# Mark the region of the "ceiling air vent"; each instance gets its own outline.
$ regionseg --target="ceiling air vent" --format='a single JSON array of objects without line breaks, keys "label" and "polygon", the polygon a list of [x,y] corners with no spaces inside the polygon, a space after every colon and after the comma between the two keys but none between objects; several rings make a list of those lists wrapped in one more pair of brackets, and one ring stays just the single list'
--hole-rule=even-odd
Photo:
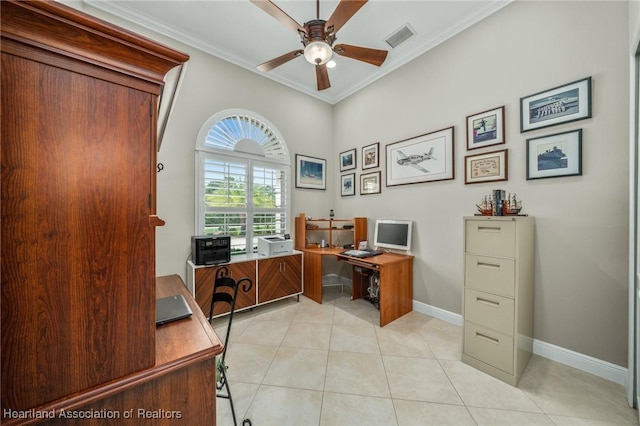
[{"label": "ceiling air vent", "polygon": [[408,24],[405,25],[391,35],[385,39],[386,43],[393,48],[395,48],[410,38],[415,35],[415,30]]}]

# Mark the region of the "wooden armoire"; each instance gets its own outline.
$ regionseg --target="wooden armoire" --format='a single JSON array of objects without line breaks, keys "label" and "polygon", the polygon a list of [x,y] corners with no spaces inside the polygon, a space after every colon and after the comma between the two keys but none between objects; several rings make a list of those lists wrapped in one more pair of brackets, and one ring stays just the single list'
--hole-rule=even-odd
[{"label": "wooden armoire", "polygon": [[158,100],[168,71],[188,60],[188,56],[66,6],[50,1],[1,1],[1,293],[1,358],[3,424],[38,422],[33,419],[16,419],[21,414],[31,417],[49,410],[76,409],[116,394],[129,386],[160,375],[176,366],[159,365],[156,337],[155,316],[156,283],[155,268],[155,227],[163,224],[155,212]]}]

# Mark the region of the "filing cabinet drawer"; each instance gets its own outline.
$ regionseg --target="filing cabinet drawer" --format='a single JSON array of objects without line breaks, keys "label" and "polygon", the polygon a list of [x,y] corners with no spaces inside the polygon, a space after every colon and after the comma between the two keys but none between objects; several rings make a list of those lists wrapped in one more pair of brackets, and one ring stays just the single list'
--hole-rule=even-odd
[{"label": "filing cabinet drawer", "polygon": [[479,290],[510,297],[514,297],[515,291],[515,260],[502,258],[465,254],[465,286]]},{"label": "filing cabinet drawer", "polygon": [[515,222],[511,221],[468,220],[466,223],[466,232],[465,251],[468,253],[475,253],[492,256],[515,257]]},{"label": "filing cabinet drawer", "polygon": [[472,322],[465,321],[464,334],[464,352],[465,354],[510,374],[513,374],[514,357],[513,348],[513,338],[498,332],[478,325]]},{"label": "filing cabinet drawer", "polygon": [[465,289],[465,303],[464,307],[465,311],[465,319],[498,331],[513,337],[514,315],[514,300],[512,299],[485,293],[476,291],[471,289]]}]

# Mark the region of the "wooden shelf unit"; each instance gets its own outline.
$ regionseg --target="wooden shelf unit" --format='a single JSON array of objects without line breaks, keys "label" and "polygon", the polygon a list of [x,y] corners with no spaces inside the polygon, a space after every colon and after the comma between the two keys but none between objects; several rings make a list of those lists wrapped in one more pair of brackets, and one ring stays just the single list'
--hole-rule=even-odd
[{"label": "wooden shelf unit", "polygon": [[[323,218],[317,219],[308,219],[304,213],[302,213],[295,217],[295,249],[302,250],[316,248],[320,248],[320,241],[324,239],[330,248],[338,247],[342,249],[345,244],[353,244],[356,249],[359,242],[367,240],[367,217],[356,217],[352,219],[327,219]],[[317,242],[309,242],[309,235],[313,235]],[[345,228],[343,227],[351,225],[353,227]]]}]

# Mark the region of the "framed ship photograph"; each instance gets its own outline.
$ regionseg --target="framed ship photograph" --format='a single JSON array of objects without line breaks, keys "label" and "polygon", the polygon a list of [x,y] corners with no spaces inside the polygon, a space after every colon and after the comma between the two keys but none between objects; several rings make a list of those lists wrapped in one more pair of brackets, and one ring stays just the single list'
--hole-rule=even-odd
[{"label": "framed ship photograph", "polygon": [[582,129],[575,130],[551,135],[527,139],[526,180],[545,178],[582,175]]},{"label": "framed ship photograph", "polygon": [[375,143],[362,148],[362,170],[379,167],[379,142]]},{"label": "framed ship photograph", "polygon": [[589,118],[592,116],[591,93],[591,77],[570,83],[532,95],[520,99],[520,110],[521,132],[523,132]]},{"label": "framed ship photograph", "polygon": [[471,184],[489,182],[504,181],[508,180],[508,149],[473,155],[469,155],[465,157],[465,184]]},{"label": "framed ship photograph", "polygon": [[354,147],[353,149],[340,153],[340,170],[341,172],[357,168],[356,159],[356,150]]},{"label": "framed ship photograph", "polygon": [[505,143],[505,124],[504,117],[505,107],[503,106],[467,117],[467,150],[470,150]]},{"label": "framed ship photograph", "polygon": [[298,154],[296,154],[296,173],[295,184],[296,188],[301,188],[326,190],[326,160]]},{"label": "framed ship photograph", "polygon": [[351,196],[355,195],[355,173],[349,173],[351,174],[341,175],[341,196]]},{"label": "framed ship photograph", "polygon": [[386,145],[386,187],[391,186],[454,179],[454,163],[453,159],[454,149],[454,138],[453,127],[450,127]]}]

